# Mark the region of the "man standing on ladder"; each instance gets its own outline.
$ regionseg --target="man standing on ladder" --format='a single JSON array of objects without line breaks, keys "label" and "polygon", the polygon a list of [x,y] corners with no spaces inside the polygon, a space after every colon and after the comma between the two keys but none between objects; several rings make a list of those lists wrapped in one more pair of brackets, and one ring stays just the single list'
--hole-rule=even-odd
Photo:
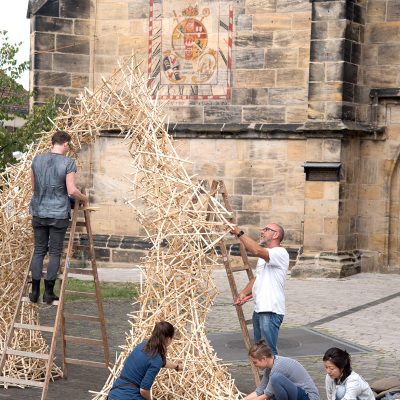
[{"label": "man standing on ladder", "polygon": [[289,255],[286,249],[280,246],[284,236],[284,230],[279,224],[271,223],[261,230],[261,242],[267,247],[263,247],[247,235],[237,226],[230,232],[238,237],[246,249],[253,255],[259,257],[256,268],[256,276],[248,282],[246,286],[240,293],[235,303],[241,305],[252,295],[255,306],[252,321],[253,319],[254,338],[255,342],[264,339],[270,348],[273,354],[277,356],[277,349],[276,347],[280,325],[282,323],[285,311],[285,300],[284,289],[286,277],[289,265]]},{"label": "man standing on ladder", "polygon": [[89,199],[76,188],[75,183],[76,164],[74,160],[66,156],[70,148],[71,137],[66,131],[56,131],[52,137],[52,147],[51,152],[36,155],[32,161],[31,178],[33,194],[30,204],[30,213],[32,217],[32,225],[34,233],[34,251],[31,264],[32,282],[32,291],[29,296],[31,302],[36,303],[39,297],[44,256],[49,253],[49,260],[45,282],[45,292],[43,296],[43,301],[49,304],[58,299],[53,290],[57,276],[65,235],[68,227],[71,208],[69,196],[86,205]]}]

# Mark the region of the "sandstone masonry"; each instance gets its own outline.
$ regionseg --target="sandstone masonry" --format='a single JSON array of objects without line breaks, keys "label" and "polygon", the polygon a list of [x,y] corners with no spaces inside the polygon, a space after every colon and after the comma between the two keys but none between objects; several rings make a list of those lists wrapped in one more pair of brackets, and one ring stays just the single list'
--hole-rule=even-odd
[{"label": "sandstone masonry", "polygon": [[[286,229],[286,244],[298,260],[291,273],[301,275],[344,276],[362,271],[400,272],[399,234],[400,230],[398,190],[400,186],[399,162],[400,138],[400,0],[239,0],[234,2],[220,2],[223,7],[232,7],[233,17],[229,96],[219,99],[171,98],[167,105],[170,133],[175,137],[178,154],[189,160],[188,171],[199,179],[224,179],[240,224],[253,238],[258,237],[260,227],[271,221],[281,223]],[[74,98],[85,87],[94,88],[101,78],[111,73],[119,57],[128,56],[134,51],[146,72],[149,61],[149,24],[152,1],[136,0],[30,0],[28,16],[31,20],[32,58],[31,88],[37,92],[32,102],[39,104],[54,94]],[[91,188],[92,202],[101,208],[93,217],[93,231],[103,237],[97,244],[107,262],[135,262],[129,253],[143,234],[127,201],[131,196],[127,178],[133,170],[121,137],[116,132],[102,132],[92,148],[83,150],[78,174],[82,183]],[[304,174],[304,164],[323,168],[338,164],[337,180],[322,170]],[[173,0],[176,11],[188,7],[188,2]],[[216,41],[217,24],[212,26],[209,38]],[[125,236],[127,249],[120,247]],[[198,7],[208,7],[206,1]],[[110,242],[119,246],[109,247]]]}]

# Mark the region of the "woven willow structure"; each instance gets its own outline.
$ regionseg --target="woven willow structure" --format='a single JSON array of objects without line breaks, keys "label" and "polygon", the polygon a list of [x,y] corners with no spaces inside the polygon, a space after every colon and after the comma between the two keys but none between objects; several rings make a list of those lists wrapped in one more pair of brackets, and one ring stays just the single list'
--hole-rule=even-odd
[{"label": "woven willow structure", "polygon": [[[92,142],[100,131],[120,130],[132,159],[129,202],[153,247],[141,265],[146,284],[138,300],[139,308],[129,316],[131,329],[107,381],[100,392],[92,392],[95,400],[105,399],[129,352],[150,334],[156,321],[167,320],[175,326],[178,335],[169,349],[168,357],[173,360],[182,360],[183,371],[162,370],[153,386],[153,393],[157,399],[238,399],[242,397],[231,378],[227,368],[217,357],[206,336],[205,320],[217,291],[210,275],[217,262],[215,247],[227,232],[229,214],[201,182],[197,182],[189,176],[185,168],[186,162],[178,157],[166,128],[166,116],[160,103],[149,94],[147,80],[132,57],[119,66],[118,70],[92,93],[88,90],[73,104],[61,111],[55,121],[55,129],[63,129],[70,132],[75,149]],[[44,136],[38,145],[32,147],[19,164],[10,168],[2,178],[1,211],[0,299],[1,315],[0,340],[4,339],[20,287],[16,282],[20,282],[28,266],[32,245],[32,236],[27,208],[30,197],[30,163],[36,153],[48,151],[51,132]],[[38,365],[26,366],[15,361],[7,366],[7,374],[13,374],[42,377],[45,369]],[[31,351],[45,345],[39,332],[29,343],[19,336],[17,344]],[[37,305],[29,305],[24,311],[24,317],[31,323],[38,323]],[[54,376],[61,373],[54,366]]]}]

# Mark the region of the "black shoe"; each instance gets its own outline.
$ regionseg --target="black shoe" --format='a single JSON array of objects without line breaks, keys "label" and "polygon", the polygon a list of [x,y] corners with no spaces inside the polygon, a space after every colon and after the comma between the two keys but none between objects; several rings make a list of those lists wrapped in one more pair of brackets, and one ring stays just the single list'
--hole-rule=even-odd
[{"label": "black shoe", "polygon": [[44,281],[45,285],[45,292],[43,295],[43,302],[44,302],[48,304],[52,304],[53,301],[58,300],[60,298],[55,295],[53,289],[54,291],[55,280],[46,280]]},{"label": "black shoe", "polygon": [[32,303],[37,303],[39,298],[40,292],[40,280],[32,279],[32,292],[29,294],[29,298]]}]

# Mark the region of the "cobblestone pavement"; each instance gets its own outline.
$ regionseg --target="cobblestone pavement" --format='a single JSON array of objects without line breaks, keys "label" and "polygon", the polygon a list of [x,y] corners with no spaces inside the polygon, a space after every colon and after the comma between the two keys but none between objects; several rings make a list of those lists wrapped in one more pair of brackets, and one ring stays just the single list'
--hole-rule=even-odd
[{"label": "cobblestone pavement", "polygon": [[[399,376],[400,354],[400,275],[363,273],[344,279],[336,279],[316,278],[300,279],[288,277],[286,285],[286,313],[282,329],[299,326],[309,326],[323,333],[327,333],[343,340],[366,347],[370,352],[352,355],[353,369],[370,381],[389,376]],[[223,270],[214,271],[216,283],[220,292],[208,319],[208,329],[225,331],[238,329],[234,307],[228,307],[232,300]],[[302,357],[298,360],[307,368],[318,386],[322,398],[325,398],[323,365],[320,357]],[[247,279],[244,274],[237,280],[239,289],[243,287]],[[251,317],[252,304],[246,304],[246,316]],[[243,391],[251,379],[249,375],[246,384],[239,386]]]},{"label": "cobblestone pavement", "polygon": [[[286,288],[286,314],[282,329],[305,326],[355,344],[366,347],[370,352],[356,353],[352,356],[354,369],[370,381],[387,376],[399,375],[398,367],[400,363],[400,275],[392,275],[364,273],[340,280],[322,278],[300,279],[288,277]],[[68,380],[60,380],[50,385],[49,400],[91,399],[87,389],[100,389],[107,375],[106,371],[71,366]],[[239,332],[239,326],[228,283],[224,270],[215,270],[213,273],[219,293],[209,314],[206,325],[209,332]],[[111,354],[115,354],[119,345],[125,344],[125,333],[129,328],[126,315],[133,307],[128,301],[105,301],[105,309],[110,340]],[[236,362],[229,368],[239,389],[245,393],[254,389],[253,378],[249,367],[246,362]],[[321,356],[305,356],[298,359],[307,368],[320,390],[321,398],[325,399],[324,374]],[[137,269],[100,269],[99,274],[101,280],[140,281],[140,274]],[[40,398],[39,392],[34,389],[23,390],[14,388],[9,390],[0,389],[0,398],[34,400]],[[245,275],[235,274],[239,289],[243,287],[247,279]],[[250,302],[245,305],[246,316],[250,318],[253,306]],[[76,326],[76,331],[82,328]]]}]

